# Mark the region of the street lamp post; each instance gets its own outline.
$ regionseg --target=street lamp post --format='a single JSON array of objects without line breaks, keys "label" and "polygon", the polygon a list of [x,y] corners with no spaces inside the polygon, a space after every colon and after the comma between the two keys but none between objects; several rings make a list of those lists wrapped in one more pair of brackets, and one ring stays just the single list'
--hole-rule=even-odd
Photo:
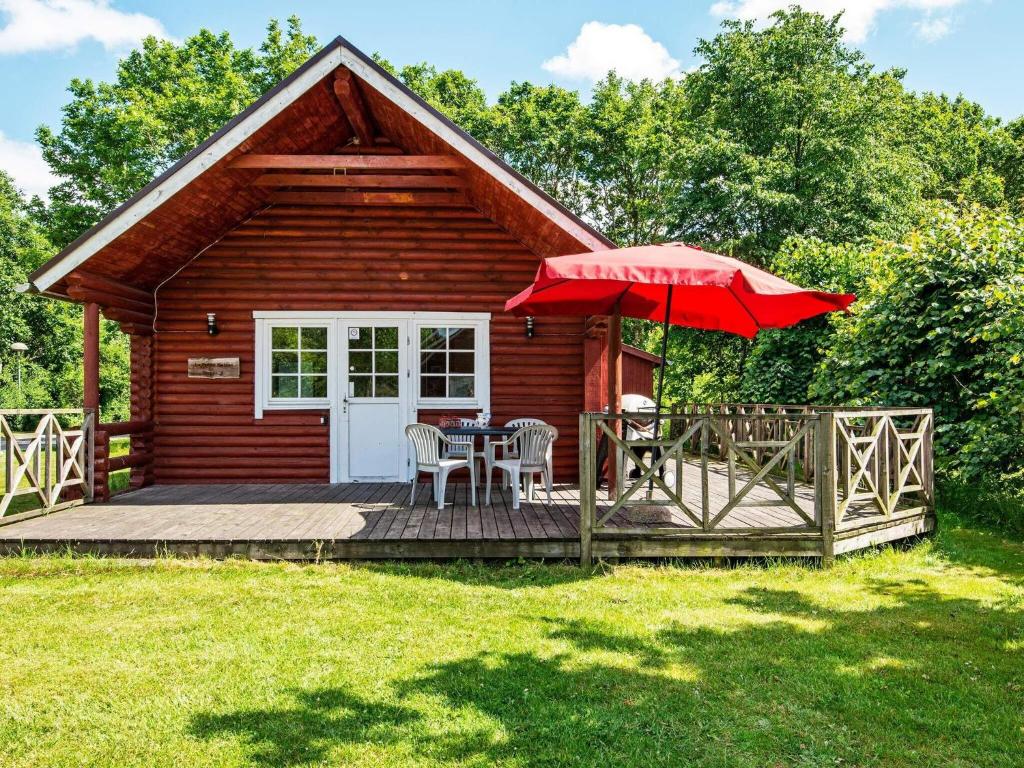
[{"label": "street lamp post", "polygon": [[17,382],[19,397],[20,400],[22,389],[22,357],[28,350],[28,346],[22,342],[13,342],[10,348],[16,355],[17,359]]}]

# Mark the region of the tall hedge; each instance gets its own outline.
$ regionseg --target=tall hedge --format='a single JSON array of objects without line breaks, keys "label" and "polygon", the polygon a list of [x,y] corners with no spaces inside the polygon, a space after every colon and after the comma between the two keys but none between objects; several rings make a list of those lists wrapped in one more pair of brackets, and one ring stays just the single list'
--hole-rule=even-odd
[{"label": "tall hedge", "polygon": [[872,272],[851,316],[838,319],[823,360],[810,386],[811,397],[819,401],[854,404],[928,406],[935,407],[937,464],[947,479],[1019,492],[1024,471],[1024,220],[1006,211],[971,205],[936,204],[904,242],[881,245],[871,255]]}]

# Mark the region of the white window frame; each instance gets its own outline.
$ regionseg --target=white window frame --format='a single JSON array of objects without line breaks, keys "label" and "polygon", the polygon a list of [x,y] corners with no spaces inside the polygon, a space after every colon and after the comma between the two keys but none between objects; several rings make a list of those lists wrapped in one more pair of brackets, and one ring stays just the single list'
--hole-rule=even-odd
[{"label": "white window frame", "polygon": [[[317,410],[330,408],[334,395],[333,390],[335,378],[332,374],[335,363],[335,324],[332,320],[283,315],[277,318],[261,318],[256,320],[255,345],[255,418],[260,419],[266,410]],[[322,398],[274,398],[271,394],[271,386],[272,330],[278,327],[322,327],[327,329],[327,395]]]},{"label": "white window frame", "polygon": [[[490,313],[407,311],[272,311],[254,310],[253,315],[255,323],[255,418],[262,419],[264,411],[324,409],[333,407],[339,400],[339,376],[336,368],[343,340],[337,330],[341,322],[382,320],[403,321],[409,335],[411,391],[411,405],[414,410],[448,409],[490,411]],[[312,326],[328,326],[328,398],[302,398],[270,399],[271,327],[289,327]],[[420,330],[424,327],[474,328],[474,356],[475,396],[471,398],[420,398]]]},{"label": "white window frame", "polygon": [[[489,320],[457,319],[452,315],[434,320],[418,319],[413,323],[413,351],[414,401],[418,408],[432,410],[441,408],[490,410],[489,383]],[[420,395],[421,387],[421,329],[436,327],[470,329],[474,330],[474,396],[470,398],[446,397],[424,397]],[[445,376],[447,380],[452,375],[449,371]]]}]

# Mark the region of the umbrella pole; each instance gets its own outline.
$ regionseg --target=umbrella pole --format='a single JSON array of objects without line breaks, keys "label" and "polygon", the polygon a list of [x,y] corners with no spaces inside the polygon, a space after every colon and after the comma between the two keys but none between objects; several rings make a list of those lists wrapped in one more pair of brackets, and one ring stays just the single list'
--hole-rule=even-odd
[{"label": "umbrella pole", "polygon": [[[654,424],[652,435],[655,440],[660,440],[661,416],[663,391],[667,353],[667,345],[673,295],[673,285],[669,284],[667,288],[666,307],[663,325],[663,335],[661,347],[661,361],[659,369]],[[660,459],[661,450],[657,447],[652,447],[652,461]],[[648,496],[653,492],[653,478],[649,481]]]},{"label": "umbrella pole", "polygon": [[[621,412],[622,383],[621,303],[617,301],[609,321],[607,341],[607,364],[608,412],[610,417]],[[610,500],[616,500],[618,492],[618,447],[609,440],[607,462],[607,480],[608,496]],[[620,420],[609,417],[609,426],[615,435],[621,437],[622,433]]]}]

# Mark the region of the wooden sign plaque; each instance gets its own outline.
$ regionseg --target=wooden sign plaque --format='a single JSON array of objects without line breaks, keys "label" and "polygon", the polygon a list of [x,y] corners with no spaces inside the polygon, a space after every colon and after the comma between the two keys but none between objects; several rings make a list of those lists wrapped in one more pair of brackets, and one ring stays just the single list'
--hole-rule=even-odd
[{"label": "wooden sign plaque", "polygon": [[240,379],[240,358],[188,358],[188,378],[221,379]]}]

